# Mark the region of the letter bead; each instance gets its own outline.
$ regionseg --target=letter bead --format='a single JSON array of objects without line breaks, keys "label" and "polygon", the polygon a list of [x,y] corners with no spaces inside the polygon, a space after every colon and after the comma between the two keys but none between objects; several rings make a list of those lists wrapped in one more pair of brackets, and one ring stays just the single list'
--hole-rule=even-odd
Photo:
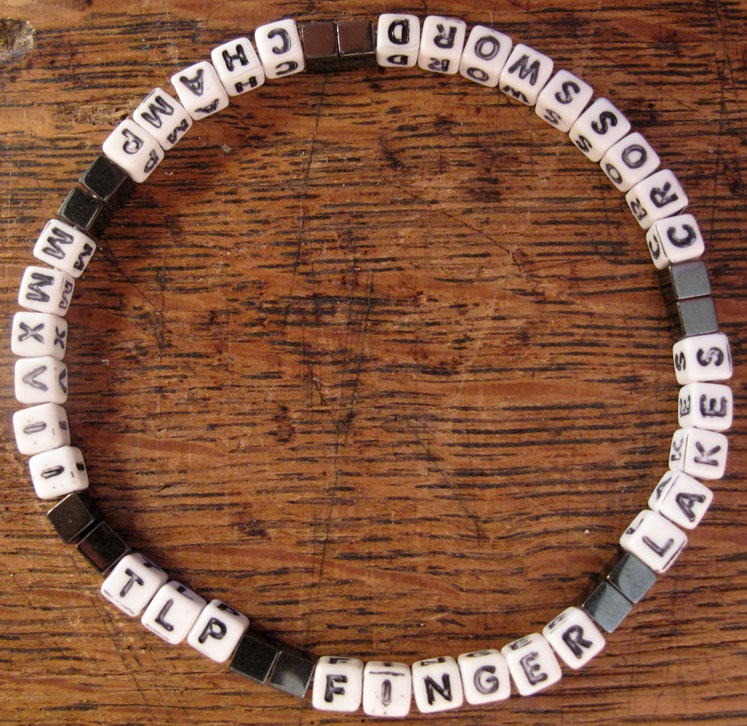
[{"label": "letter bead", "polygon": [[77,278],[84,272],[96,249],[96,244],[93,239],[71,225],[59,220],[53,219],[47,222],[33,249],[33,255],[39,260],[55,268],[63,271],[72,277]]},{"label": "letter bead", "polygon": [[312,706],[319,710],[342,712],[353,712],[357,710],[361,703],[363,684],[363,662],[353,658],[329,656],[324,656],[319,659],[316,666],[312,695]]},{"label": "letter bead", "polygon": [[569,607],[543,628],[542,634],[552,646],[556,654],[572,669],[579,669],[587,663],[605,647],[605,639],[592,620],[584,611],[576,607]]},{"label": "letter bead", "polygon": [[138,125],[152,136],[165,151],[173,148],[193,125],[192,119],[183,106],[161,88],[155,88],[138,106],[133,113],[133,118]]},{"label": "letter bead", "polygon": [[169,644],[176,645],[185,639],[206,604],[204,599],[177,581],[172,580],[161,586],[143,613],[141,621],[144,626]]},{"label": "letter bead", "polygon": [[631,188],[626,195],[626,202],[641,228],[648,229],[656,221],[676,214],[684,209],[689,203],[688,198],[673,172],[668,169],[664,169],[653,174]]},{"label": "letter bead", "polygon": [[203,119],[227,107],[229,103],[229,97],[212,64],[206,61],[200,61],[172,75],[170,81],[176,91],[182,105],[188,114],[195,120]]},{"label": "letter bead", "polygon": [[443,74],[452,75],[458,72],[466,35],[466,23],[458,19],[441,16],[427,16],[423,24],[418,60],[418,65],[421,69]]},{"label": "letter bead", "polygon": [[220,80],[229,96],[236,96],[257,89],[265,83],[265,72],[255,50],[248,38],[241,37],[219,45],[211,51],[211,60]]},{"label": "letter bead", "polygon": [[509,671],[519,693],[523,696],[528,696],[538,692],[552,685],[560,680],[562,675],[560,667],[550,645],[546,639],[538,633],[533,633],[504,646],[501,651],[507,661]]},{"label": "letter bead", "polygon": [[678,419],[680,427],[694,427],[714,431],[722,432],[727,430],[731,427],[733,418],[733,395],[730,387],[721,384],[700,382],[694,382],[681,387],[678,398]]},{"label": "letter bead", "polygon": [[656,268],[662,270],[673,264],[695,259],[703,255],[705,248],[704,240],[695,218],[690,214],[682,214],[659,220],[653,223],[646,234],[647,245],[654,264]]},{"label": "letter bead", "polygon": [[459,72],[464,78],[489,87],[496,87],[499,82],[501,72],[511,52],[513,42],[509,36],[479,24],[473,28],[466,43],[460,61]]},{"label": "letter bead", "polygon": [[187,637],[187,643],[204,655],[216,662],[225,662],[232,655],[249,624],[248,617],[232,608],[220,600],[213,599],[202,611],[194,624]]},{"label": "letter bead", "polygon": [[67,417],[64,407],[55,404],[47,403],[17,411],[13,415],[13,426],[18,450],[21,454],[32,455],[70,444],[70,435]]},{"label": "letter bead", "polygon": [[727,336],[722,333],[710,333],[712,334],[686,337],[676,342],[673,347],[673,358],[676,378],[678,383],[682,385],[697,381],[703,382],[728,380],[732,375],[732,363],[729,342]]},{"label": "letter bead", "polygon": [[386,67],[412,67],[417,64],[420,46],[420,20],[416,15],[385,13],[379,16],[377,28],[376,45],[376,59],[379,66]]},{"label": "letter bead", "polygon": [[103,596],[119,609],[131,617],[136,617],[140,615],[157,592],[168,580],[168,575],[161,569],[140,553],[135,552],[127,555],[120,560],[111,571],[101,586],[101,592]]},{"label": "letter bead", "polygon": [[465,699],[469,704],[478,705],[507,699],[510,695],[511,688],[508,667],[505,657],[496,649],[487,649],[479,651],[461,654],[457,660],[460,670]]},{"label": "letter bead", "polygon": [[728,441],[724,434],[690,427],[677,430],[673,436],[670,449],[669,462],[669,468],[673,471],[681,471],[702,479],[713,480],[722,478],[725,471],[728,448]]},{"label": "letter bead", "polygon": [[648,502],[649,508],[664,516],[675,524],[686,529],[693,529],[697,527],[713,501],[713,494],[710,489],[689,475],[679,472],[670,472],[664,475],[657,486],[653,491]]},{"label": "letter bead", "polygon": [[60,316],[64,316],[69,308],[74,290],[74,281],[71,276],[60,270],[36,266],[28,266],[24,272],[19,291],[18,303],[23,307],[36,312],[49,313]]},{"label": "letter bead", "polygon": [[566,70],[561,70],[556,73],[539,94],[535,108],[535,113],[541,118],[563,132],[568,132],[573,124],[587,106],[593,95],[593,89],[589,84]]},{"label": "letter bead", "polygon": [[254,38],[258,53],[267,79],[277,79],[303,71],[305,67],[304,56],[296,22],[291,19],[284,19],[260,26],[255,30]]},{"label": "letter bead", "polygon": [[540,93],[550,78],[552,74],[554,64],[551,58],[526,45],[518,44],[514,48],[500,75],[499,85],[502,92],[511,98],[530,106],[535,106]]},{"label": "letter bead", "polygon": [[603,172],[619,191],[626,192],[636,184],[650,175],[659,167],[660,161],[659,156],[642,135],[636,132],[628,135],[610,147],[605,153],[600,163]]},{"label": "letter bead", "polygon": [[623,549],[634,555],[655,572],[664,573],[669,569],[687,543],[687,536],[680,529],[656,512],[649,510],[642,510],[620,537],[620,544]]},{"label": "letter bead", "polygon": [[66,351],[68,324],[66,319],[49,313],[42,313],[27,311],[22,311],[15,314],[13,319],[11,339],[11,349],[14,355],[22,357],[33,357],[50,356],[59,360],[63,359]]},{"label": "letter bead", "polygon": [[384,661],[370,661],[365,664],[363,679],[363,710],[367,715],[381,717],[404,717],[408,715],[410,710],[412,697],[412,681],[410,669],[407,664]]},{"label": "letter bead", "polygon": [[160,163],[164,156],[162,148],[151,134],[132,120],[128,118],[121,122],[103,143],[102,148],[105,155],[116,164],[125,170],[134,182],[141,183],[145,181]]},{"label": "letter bead", "polygon": [[436,658],[426,659],[415,662],[412,666],[412,673],[413,691],[417,707],[421,713],[432,713],[455,709],[462,706],[464,698],[459,666],[451,656],[442,656]]},{"label": "letter bead", "polygon": [[45,356],[36,358],[22,358],[16,361],[15,368],[15,396],[18,401],[25,404],[36,404],[49,403],[62,404],[66,402],[68,393],[67,378],[67,367],[63,362],[50,356]]},{"label": "letter bead", "polygon": [[88,488],[89,482],[85,463],[80,449],[68,445],[32,456],[29,461],[29,467],[33,486],[37,495],[41,499],[51,499]]},{"label": "letter bead", "polygon": [[601,98],[593,102],[591,106],[579,116],[570,129],[569,136],[572,143],[590,160],[594,162],[600,162],[605,152],[630,131],[631,125],[627,118],[607,99]]}]

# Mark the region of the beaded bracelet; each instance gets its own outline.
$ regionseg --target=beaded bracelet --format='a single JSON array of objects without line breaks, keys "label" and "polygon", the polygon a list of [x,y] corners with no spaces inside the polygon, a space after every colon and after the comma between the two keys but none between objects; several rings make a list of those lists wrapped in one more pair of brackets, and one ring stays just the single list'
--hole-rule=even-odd
[{"label": "beaded bracelet", "polygon": [[[612,633],[660,575],[668,570],[688,541],[683,529],[695,529],[710,506],[714,493],[700,481],[723,477],[728,444],[723,432],[731,426],[733,405],[731,388],[718,382],[732,377],[729,342],[718,326],[703,254],[704,242],[694,216],[683,212],[689,201],[673,172],[661,167],[657,153],[608,99],[595,98],[590,85],[566,70],[555,71],[550,57],[480,24],[469,31],[462,20],[431,15],[421,24],[415,15],[385,13],[376,24],[366,21],[306,23],[285,19],[255,29],[255,47],[243,36],[212,49],[211,60],[189,66],[170,77],[179,100],[157,87],[105,140],[102,154],[87,169],[39,236],[32,254],[51,267],[29,266],[23,276],[12,331],[16,399],[31,406],[13,414],[17,449],[28,456],[33,487],[42,500],[61,498],[48,512],[50,522],[65,542],[77,542],[77,548],[105,577],[101,590],[105,598],[170,644],[187,643],[216,662],[230,661],[230,671],[302,698],[313,678],[312,701],[316,709],[353,713],[361,706],[368,716],[406,717],[413,695],[419,712],[427,713],[508,699],[512,685],[523,696],[535,694],[561,679],[560,661],[573,670],[582,667],[605,647],[603,632]],[[543,628],[500,648],[424,659],[412,664],[325,656],[316,660],[249,627],[248,617],[218,599],[208,602],[129,547],[103,518],[85,491],[89,480],[80,450],[72,446],[65,410],[68,374],[63,360],[67,343],[66,314],[77,278],[84,272],[110,219],[195,122],[227,107],[230,99],[276,79],[303,71],[324,73],[369,67],[413,67],[461,76],[534,108],[540,118],[562,131],[587,158],[598,163],[610,182],[621,192],[645,235],[654,266],[661,272],[663,297],[674,326],[673,360],[677,382],[679,429],[672,435],[668,470],[652,491],[647,506],[621,535],[619,558],[580,605],[567,608]]]}]

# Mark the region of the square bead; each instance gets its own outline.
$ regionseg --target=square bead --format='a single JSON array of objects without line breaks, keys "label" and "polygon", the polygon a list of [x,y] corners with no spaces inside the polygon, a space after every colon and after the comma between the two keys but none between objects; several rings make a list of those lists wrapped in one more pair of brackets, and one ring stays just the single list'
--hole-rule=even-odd
[{"label": "square bead", "polygon": [[675,343],[673,347],[673,356],[676,380],[681,385],[697,381],[708,382],[727,380],[732,376],[732,363],[729,342],[727,336],[722,333],[711,333],[711,334],[687,337]]},{"label": "square bead", "polygon": [[681,387],[678,398],[678,419],[680,427],[695,427],[708,430],[722,432],[731,428],[733,417],[733,395],[731,389],[726,385],[714,383],[694,382]]},{"label": "square bead", "polygon": [[632,609],[632,603],[619,591],[608,582],[604,580],[596,587],[581,605],[581,609],[589,615],[599,627],[608,633],[613,632]]},{"label": "square bead", "polygon": [[70,435],[66,411],[60,405],[48,403],[28,408],[13,413],[13,425],[18,450],[21,454],[32,455],[70,444]]},{"label": "square bead", "polygon": [[659,167],[660,161],[659,156],[642,135],[636,132],[628,135],[610,147],[605,153],[600,162],[602,170],[612,183],[619,191],[626,192],[636,184],[650,175]]},{"label": "square bead", "polygon": [[232,608],[220,600],[213,599],[202,611],[194,624],[187,637],[188,644],[213,661],[221,663],[226,661],[232,655],[249,624],[248,617]]},{"label": "square bead", "polygon": [[87,489],[89,484],[88,476],[81,450],[70,445],[33,455],[28,462],[32,481],[37,496],[42,499],[53,499],[70,493]]},{"label": "square bead", "polygon": [[460,60],[459,69],[460,74],[467,79],[488,87],[496,87],[499,82],[501,73],[511,52],[513,44],[512,40],[509,36],[481,25],[477,25],[472,29],[466,43]]},{"label": "square bead", "polygon": [[316,664],[314,660],[298,650],[283,645],[276,659],[269,682],[270,686],[285,693],[299,698],[303,698],[308,688]]},{"label": "square bead", "polygon": [[179,102],[161,88],[156,88],[140,103],[133,113],[133,118],[137,125],[149,133],[163,150],[170,150],[180,140],[193,125],[192,118]]},{"label": "square bead", "polygon": [[92,238],[71,225],[58,220],[52,219],[47,222],[34,247],[33,255],[41,261],[68,274],[73,278],[77,278],[84,272],[96,249],[96,243]]},{"label": "square bead", "polygon": [[408,14],[384,13],[379,16],[377,25],[376,48],[376,59],[379,66],[386,67],[414,67],[418,61],[420,42],[420,21],[417,16]]},{"label": "square bead", "polygon": [[704,335],[717,332],[719,328],[718,317],[713,299],[709,296],[695,298],[691,298],[674,302],[666,309],[672,326],[672,333],[675,341],[690,336]]},{"label": "square bead", "polygon": [[122,207],[130,197],[135,187],[126,172],[103,155],[99,155],[90,166],[81,176],[79,180],[82,185],[96,196],[105,202],[114,211]]},{"label": "square bead", "polygon": [[46,513],[50,522],[65,543],[72,542],[100,521],[100,515],[94,502],[85,493],[71,493],[59,502]]},{"label": "square bead", "polygon": [[277,79],[303,71],[305,67],[303,51],[296,22],[289,18],[262,25],[255,30],[254,38],[258,53],[267,79]]},{"label": "square bead", "polygon": [[562,675],[560,667],[550,645],[546,639],[538,633],[533,633],[504,646],[501,651],[506,659],[510,674],[519,692],[522,696],[532,695],[552,685],[560,680]]},{"label": "square bead", "polygon": [[639,513],[620,538],[621,547],[637,557],[655,572],[664,573],[669,569],[687,543],[687,536],[680,529],[656,512],[649,510],[644,510]]},{"label": "square bead", "polygon": [[367,715],[379,717],[400,718],[407,716],[410,710],[412,697],[412,681],[410,669],[407,664],[384,661],[370,661],[365,664],[363,679],[363,710]]},{"label": "square bead", "polygon": [[518,44],[513,49],[501,73],[499,84],[501,91],[513,99],[534,107],[542,90],[551,77],[554,63],[551,58],[524,44]]},{"label": "square bead", "polygon": [[104,142],[102,147],[105,155],[120,167],[124,169],[134,182],[143,183],[155,169],[164,157],[163,149],[155,138],[147,131],[133,120],[128,118],[119,124]]},{"label": "square bead", "polygon": [[695,259],[703,255],[705,248],[704,240],[695,218],[690,214],[682,214],[658,220],[651,225],[646,234],[647,245],[656,269],[665,269],[668,265]]},{"label": "square bead", "polygon": [[207,117],[229,106],[229,97],[212,64],[207,61],[200,61],[172,75],[170,81],[177,93],[179,100],[186,111],[194,120],[199,120]]},{"label": "square bead", "polygon": [[234,653],[229,667],[231,671],[262,684],[266,682],[272,671],[273,667],[280,652],[278,645],[273,641],[254,630],[247,629],[243,634]]},{"label": "square bead", "polygon": [[725,470],[728,451],[728,440],[723,434],[691,427],[679,429],[674,433],[670,449],[669,462],[669,468],[673,471],[680,471],[701,479],[712,480],[723,478]]},{"label": "square bead", "polygon": [[62,404],[66,402],[68,393],[67,380],[67,368],[63,362],[50,356],[45,356],[36,358],[22,358],[17,360],[15,366],[15,396],[18,401],[25,404],[36,404],[49,403]]},{"label": "square bead", "polygon": [[341,71],[346,71],[376,66],[376,53],[375,32],[371,21],[345,21],[336,23],[337,44]]},{"label": "square bead", "polygon": [[582,609],[573,606],[566,609],[543,628],[542,634],[553,648],[556,654],[572,669],[579,669],[587,663],[605,647],[605,639],[592,620]]},{"label": "square bead", "polygon": [[340,70],[335,23],[328,21],[319,21],[300,25],[299,32],[304,56],[305,70],[310,73],[320,73],[335,72]]},{"label": "square bead", "polygon": [[29,311],[22,311],[15,314],[13,318],[11,341],[11,349],[14,355],[22,357],[31,357],[50,356],[59,360],[63,360],[66,350],[68,323],[64,318],[48,313],[41,313]]},{"label": "square bead", "polygon": [[119,609],[131,617],[139,616],[147,606],[161,586],[167,582],[168,575],[140,553],[130,553],[119,560],[102,584],[101,589],[102,595]]},{"label": "square bead", "polygon": [[568,71],[560,70],[551,79],[539,94],[535,108],[535,113],[541,118],[563,132],[568,132],[573,124],[587,106],[593,95],[593,89],[589,84]]},{"label": "square bead", "polygon": [[36,266],[30,266],[25,269],[19,290],[18,304],[25,308],[38,312],[64,316],[69,308],[74,290],[74,281],[71,276],[60,270]]},{"label": "square bead", "polygon": [[361,705],[363,682],[363,662],[356,659],[344,657],[324,656],[319,659],[316,666],[312,695],[312,706],[318,710],[354,713]]},{"label": "square bead", "polygon": [[236,96],[258,88],[265,83],[265,76],[264,69],[249,39],[245,37],[240,37],[217,46],[211,52],[212,63],[219,78],[229,96]]},{"label": "square bead", "polygon": [[648,503],[649,508],[664,516],[675,524],[686,529],[693,529],[697,527],[713,501],[713,494],[710,489],[689,475],[679,472],[669,472],[664,475],[650,496]]},{"label": "square bead", "polygon": [[626,202],[641,228],[647,229],[656,221],[676,214],[684,209],[689,202],[688,198],[678,180],[671,170],[665,169],[653,174],[631,188],[626,195]]},{"label": "square bead", "polygon": [[509,698],[511,689],[508,667],[505,657],[498,650],[492,649],[460,654],[457,660],[460,670],[465,699],[469,704],[477,705],[500,701]]},{"label": "square bead", "polygon": [[421,713],[431,713],[455,709],[461,707],[464,699],[459,666],[453,658],[448,656],[442,656],[418,661],[412,664],[411,670],[414,696],[417,707]]},{"label": "square bead", "polygon": [[206,603],[204,599],[177,581],[171,580],[160,587],[147,607],[141,618],[141,622],[145,627],[168,643],[174,645],[184,641]]},{"label": "square bead", "polygon": [[443,74],[452,75],[458,72],[461,57],[466,37],[466,23],[458,19],[432,15],[426,17],[422,27],[418,60],[418,65],[421,69]]},{"label": "square bead", "polygon": [[77,549],[89,560],[100,573],[105,574],[125,555],[129,552],[129,547],[125,542],[106,522],[102,521],[81,538],[77,545]]},{"label": "square bead", "polygon": [[588,159],[594,162],[600,162],[605,153],[618,141],[624,137],[630,131],[631,125],[627,118],[607,99],[601,98],[593,102],[579,117],[572,126],[569,133],[570,140]]},{"label": "square bead", "polygon": [[656,573],[638,558],[628,552],[622,551],[621,555],[605,579],[628,600],[632,603],[638,603],[655,583],[657,579]]},{"label": "square bead", "polygon": [[671,265],[660,273],[660,284],[665,304],[668,305],[679,300],[711,295],[711,288],[706,263],[700,259]]},{"label": "square bead", "polygon": [[89,192],[79,187],[74,187],[69,193],[59,208],[58,215],[69,222],[89,236],[98,239],[103,235],[111,219],[112,211],[103,200],[99,199]]}]

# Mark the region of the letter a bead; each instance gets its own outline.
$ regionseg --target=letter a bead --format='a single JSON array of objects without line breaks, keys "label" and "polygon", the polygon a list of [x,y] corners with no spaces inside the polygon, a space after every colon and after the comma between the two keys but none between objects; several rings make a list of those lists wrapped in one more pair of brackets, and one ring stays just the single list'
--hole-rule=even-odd
[{"label": "letter a bead", "polygon": [[363,710],[367,715],[381,717],[403,717],[409,714],[412,696],[412,682],[410,669],[407,664],[384,661],[370,661],[365,664],[363,679]]},{"label": "letter a bead", "polygon": [[206,61],[201,61],[174,74],[171,78],[172,85],[176,91],[182,105],[188,114],[195,120],[203,119],[227,107],[229,103],[229,97],[212,64]]},{"label": "letter a bead", "polygon": [[353,712],[357,710],[361,703],[363,683],[363,662],[356,659],[344,657],[324,656],[318,660],[315,671],[312,698],[313,707],[319,710],[342,712]]},{"label": "letter a bead", "polygon": [[139,616],[145,609],[156,593],[168,580],[167,574],[140,553],[130,553],[121,559],[115,566],[102,584],[101,591],[103,596],[122,611],[131,617]]},{"label": "letter a bead", "polygon": [[467,702],[473,705],[478,705],[507,699],[510,695],[510,681],[507,663],[505,657],[496,649],[487,649],[479,651],[461,654],[457,660],[460,669],[464,695]]},{"label": "letter a bead", "polygon": [[697,527],[713,501],[713,492],[703,484],[687,474],[671,471],[664,475],[650,496],[648,504],[651,509],[661,514],[678,526],[688,529]]},{"label": "letter a bead", "polygon": [[459,666],[453,658],[448,656],[443,656],[419,661],[412,665],[413,690],[416,704],[421,713],[428,713],[439,712],[459,708],[463,703],[464,697]]},{"label": "letter a bead", "polygon": [[506,659],[511,676],[521,696],[528,696],[547,688],[561,679],[561,670],[550,645],[544,637],[538,633],[533,633],[503,647],[501,651]]},{"label": "letter a bead", "polygon": [[584,611],[576,607],[569,607],[544,627],[542,634],[551,645],[558,656],[572,669],[578,669],[587,663],[605,647],[605,639],[592,620]]}]

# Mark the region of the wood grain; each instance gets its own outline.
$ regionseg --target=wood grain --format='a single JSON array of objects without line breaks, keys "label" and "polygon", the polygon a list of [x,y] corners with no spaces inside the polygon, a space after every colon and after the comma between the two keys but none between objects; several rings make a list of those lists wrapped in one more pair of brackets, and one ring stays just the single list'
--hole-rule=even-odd
[{"label": "wood grain", "polygon": [[[110,521],[132,544],[204,596],[222,598],[248,614],[255,625],[311,652],[408,660],[494,646],[536,630],[583,593],[615,551],[615,542],[666,468],[667,447],[676,422],[670,334],[641,231],[599,169],[526,108],[462,79],[376,70],[331,76],[295,76],[239,98],[220,116],[201,122],[117,217],[76,291],[70,318],[70,418],[75,443],[84,449],[95,496]],[[245,682],[187,647],[165,645],[99,597],[100,577],[53,535],[12,440],[12,358],[8,352],[1,383],[7,438],[0,495],[2,723],[10,725],[357,724],[364,717],[323,714],[270,689]],[[2,294],[9,315],[35,237],[111,129],[151,89],[219,43],[287,13],[298,19],[374,18],[386,8],[375,2],[257,2],[4,0],[2,16],[27,23],[5,23],[0,34]],[[517,3],[455,0],[446,7],[396,6],[421,15],[442,12],[496,27],[548,54],[618,104],[681,179],[703,230],[722,329],[730,335],[737,367],[733,385],[738,413],[746,404],[741,362],[745,342],[744,149],[744,2]],[[674,568],[612,636],[604,654],[542,695],[425,718],[412,714],[412,723],[600,726],[618,724],[747,723],[744,425],[740,415],[730,436],[730,474],[715,485],[715,504]]]}]

